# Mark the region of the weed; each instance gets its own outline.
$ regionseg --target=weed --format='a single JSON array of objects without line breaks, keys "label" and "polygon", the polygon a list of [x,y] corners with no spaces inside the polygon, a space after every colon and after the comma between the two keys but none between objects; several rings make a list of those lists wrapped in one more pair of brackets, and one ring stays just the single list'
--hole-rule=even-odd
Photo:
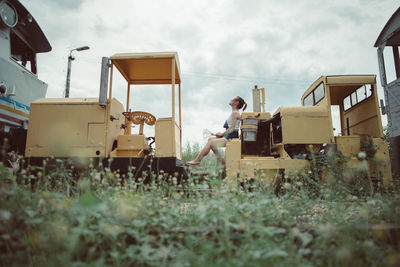
[{"label": "weed", "polygon": [[[10,178],[4,166],[0,166],[0,261],[2,265],[61,266],[97,265],[102,266],[152,266],[156,265],[197,266],[258,266],[271,265],[294,266],[373,265],[396,266],[400,264],[400,192],[395,190],[369,193],[353,191],[358,185],[348,185],[344,174],[336,169],[326,168],[335,165],[340,166],[346,162],[344,158],[335,159],[315,154],[308,171],[286,176],[280,196],[276,196],[273,189],[254,180],[245,182],[242,186],[232,186],[228,181],[220,179],[218,168],[209,167],[207,175],[194,174],[180,184],[177,175],[147,173],[152,177],[149,183],[143,183],[145,177],[134,177],[131,173],[124,176],[112,172],[105,166],[91,166],[79,174],[79,180],[67,162],[60,162],[60,167],[52,170],[46,162],[39,168],[27,168]],[[332,180],[324,183],[320,182],[329,174]]]}]

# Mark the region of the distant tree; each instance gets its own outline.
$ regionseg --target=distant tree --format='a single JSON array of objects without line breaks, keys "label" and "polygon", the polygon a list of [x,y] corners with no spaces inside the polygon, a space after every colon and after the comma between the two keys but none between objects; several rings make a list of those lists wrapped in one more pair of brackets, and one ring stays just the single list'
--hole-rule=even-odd
[{"label": "distant tree", "polygon": [[197,156],[200,151],[200,144],[197,142],[192,143],[192,144],[189,142],[187,142],[182,152],[182,158],[183,162],[186,162],[192,160]]},{"label": "distant tree", "polygon": [[388,144],[389,148],[389,153],[391,160],[392,158],[392,149],[390,141],[390,137],[389,126],[385,126],[383,129],[384,133],[384,139],[387,144]]}]

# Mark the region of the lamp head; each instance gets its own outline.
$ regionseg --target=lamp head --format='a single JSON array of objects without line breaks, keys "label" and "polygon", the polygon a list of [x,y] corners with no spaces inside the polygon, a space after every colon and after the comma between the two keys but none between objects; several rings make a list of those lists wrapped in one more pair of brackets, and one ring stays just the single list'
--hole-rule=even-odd
[{"label": "lamp head", "polygon": [[74,49],[77,51],[79,51],[88,50],[89,48],[89,46],[83,46],[78,48]]}]

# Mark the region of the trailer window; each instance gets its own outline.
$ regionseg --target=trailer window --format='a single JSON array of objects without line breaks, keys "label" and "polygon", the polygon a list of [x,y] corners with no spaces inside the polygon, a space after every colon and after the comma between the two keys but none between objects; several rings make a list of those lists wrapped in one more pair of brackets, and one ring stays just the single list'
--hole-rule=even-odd
[{"label": "trailer window", "polygon": [[313,106],[315,105],[322,100],[325,96],[324,84],[322,81],[313,91],[304,98],[303,103],[304,106]]},{"label": "trailer window", "polygon": [[28,46],[26,42],[22,39],[13,31],[12,30],[10,35],[11,51],[11,58],[16,61],[16,62],[32,72],[32,73],[37,74],[36,61],[36,55],[32,49]]},{"label": "trailer window", "polygon": [[343,99],[343,107],[344,111],[346,111],[351,108],[368,98],[372,95],[372,85],[364,85],[362,86]]}]

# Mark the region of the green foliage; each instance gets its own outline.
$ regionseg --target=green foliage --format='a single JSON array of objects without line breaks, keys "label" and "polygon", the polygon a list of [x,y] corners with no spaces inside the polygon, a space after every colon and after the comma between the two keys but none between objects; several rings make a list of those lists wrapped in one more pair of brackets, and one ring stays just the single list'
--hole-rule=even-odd
[{"label": "green foliage", "polygon": [[[187,182],[178,184],[176,176],[166,180],[167,175],[162,173],[148,184],[129,175],[121,182],[124,177],[112,173],[102,166],[96,167],[92,165],[77,177],[67,163],[61,162],[59,168],[53,170],[45,163],[42,167],[29,168],[10,178],[5,166],[0,166],[0,259],[1,265],[36,266],[79,266],[83,265],[102,266],[244,266],[335,266],[339,265],[350,266],[372,265],[395,266],[400,265],[400,192],[396,191],[367,194],[358,194],[349,189],[345,183],[320,183],[324,177],[323,166],[340,165],[337,158],[313,155],[310,169],[299,174],[286,176],[282,186],[281,194],[277,197],[271,187],[261,185],[255,181],[242,185],[219,179],[219,169],[208,168],[209,174],[205,176],[193,174]],[[344,181],[344,176],[340,170],[330,170],[333,176]]]},{"label": "green foliage", "polygon": [[[185,163],[192,160],[196,158],[196,157],[200,152],[202,148],[203,145],[197,142],[192,143],[188,142],[187,142],[182,152],[182,161]],[[211,165],[211,168],[215,168],[217,164],[217,159],[212,151],[201,161],[201,166],[206,168],[207,170]]]},{"label": "green foliage", "polygon": [[182,151],[182,161],[185,162],[193,160],[199,153],[201,150],[200,144],[198,142],[194,142],[192,145],[190,142],[187,142],[183,150]]}]

